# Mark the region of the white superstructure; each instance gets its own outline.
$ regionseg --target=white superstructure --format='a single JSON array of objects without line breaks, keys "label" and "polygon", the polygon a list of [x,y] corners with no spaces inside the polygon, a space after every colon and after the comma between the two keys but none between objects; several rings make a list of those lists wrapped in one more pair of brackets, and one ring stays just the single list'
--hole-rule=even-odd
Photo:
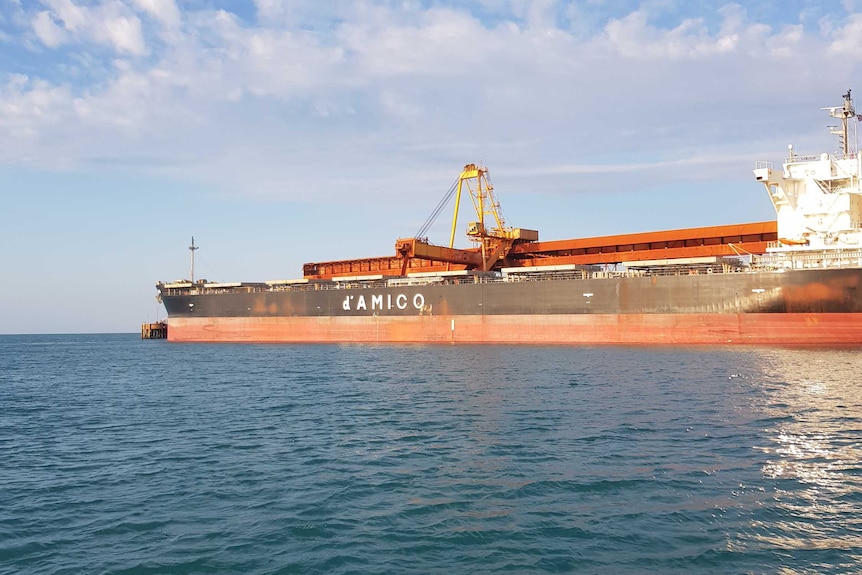
[{"label": "white superstructure", "polygon": [[840,126],[830,126],[830,132],[838,137],[839,148],[836,152],[810,156],[797,155],[791,146],[781,172],[774,171],[770,162],[757,162],[754,171],[756,179],[764,184],[776,210],[779,241],[768,248],[771,253],[789,255],[830,256],[845,250],[856,252],[862,248],[862,189],[859,184],[862,167],[856,144],[856,126],[858,119],[848,89],[842,106],[826,108],[830,116],[840,122]]}]

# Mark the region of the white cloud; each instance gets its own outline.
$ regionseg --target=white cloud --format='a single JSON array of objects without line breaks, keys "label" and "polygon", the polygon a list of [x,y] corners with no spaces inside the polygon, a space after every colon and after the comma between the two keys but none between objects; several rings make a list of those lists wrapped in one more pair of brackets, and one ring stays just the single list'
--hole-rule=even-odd
[{"label": "white cloud", "polygon": [[282,0],[253,0],[260,19],[267,20],[277,20],[283,18],[287,12],[287,7]]},{"label": "white cloud", "polygon": [[[332,9],[330,29],[315,34],[300,29],[302,18],[277,3],[257,0],[259,23],[252,24],[225,10],[186,10],[182,14],[172,0],[108,0],[80,6],[69,0],[45,0],[47,10],[31,14],[33,30],[71,73],[58,79],[0,77],[0,127],[23,138],[15,144],[0,142],[0,162],[52,163],[57,156],[84,164],[104,157],[148,158],[147,166],[162,159],[165,169],[244,191],[266,189],[275,194],[302,193],[304,186],[274,185],[294,176],[312,181],[317,170],[336,159],[343,170],[364,170],[375,161],[414,173],[418,166],[458,165],[480,158],[518,170],[570,165],[579,166],[572,174],[600,174],[590,167],[620,164],[619,177],[631,177],[650,166],[678,178],[693,178],[703,163],[679,164],[677,158],[728,158],[723,142],[733,138],[749,147],[754,136],[789,129],[791,122],[779,115],[804,104],[817,108],[849,83],[852,73],[829,52],[854,50],[860,18],[854,17],[827,38],[798,24],[779,28],[752,21],[738,4],[722,8],[716,21],[692,17],[664,27],[652,21],[643,9],[609,21],[603,29],[569,31],[554,23],[556,4],[484,2],[497,16],[490,22],[463,8],[422,8],[421,4],[346,3]],[[804,86],[777,99],[776,88],[790,77],[807,79]],[[92,44],[112,47],[113,60],[93,62]],[[170,43],[152,39],[170,29]],[[150,26],[146,14],[164,26]]]},{"label": "white cloud", "polygon": [[[769,55],[773,57],[784,59],[793,58],[799,54],[802,46],[806,39],[804,29],[800,24],[795,26],[787,26],[778,33],[768,38],[766,43]],[[761,31],[767,32],[769,28],[765,28]]]},{"label": "white cloud", "polygon": [[174,1],[175,0],[133,0],[137,6],[169,28],[174,28],[180,25],[181,21],[181,14]]},{"label": "white cloud", "polygon": [[112,44],[117,51],[128,54],[139,55],[143,54],[145,50],[140,21],[137,17],[114,16],[105,18],[102,22],[101,31],[94,33],[94,38]]},{"label": "white cloud", "polygon": [[25,152],[28,157],[36,156],[37,163],[45,162],[48,158],[40,157],[40,145],[46,142],[50,133],[60,124],[69,120],[69,106],[71,95],[67,87],[54,85],[43,80],[30,78],[22,74],[13,74],[7,78],[6,84],[0,85],[0,131],[10,135],[15,144],[7,147],[5,157],[7,164],[10,157],[21,157],[21,152]]},{"label": "white cloud", "polygon": [[528,29],[535,30],[541,30],[552,29],[556,27],[556,11],[558,3],[556,0],[534,0],[527,2],[517,2],[520,6],[525,21]]},{"label": "white cloud", "polygon": [[[670,59],[675,60],[697,58],[713,54],[730,52],[736,49],[739,39],[736,33],[727,31],[723,34],[713,37],[708,34],[704,21],[700,19],[687,19],[671,30],[663,30],[649,24],[647,12],[637,11],[622,18],[613,20],[608,23],[605,30],[610,45],[623,56],[642,59]],[[738,15],[733,13],[734,18]]]},{"label": "white cloud", "polygon": [[37,36],[42,43],[51,48],[57,47],[65,41],[67,36],[64,30],[55,23],[50,12],[42,11],[35,16],[32,21],[32,27]]},{"label": "white cloud", "polygon": [[75,4],[72,0],[43,0],[46,6],[50,7],[53,13],[63,24],[65,29],[73,33],[82,29],[86,26],[88,18],[88,10]]},{"label": "white cloud", "polygon": [[79,42],[93,42],[112,46],[117,52],[133,55],[143,55],[146,51],[140,21],[125,5],[118,2],[106,2],[94,8],[76,5],[72,0],[42,0],[50,11],[42,11],[32,20],[32,27],[37,37],[48,47],[54,48],[67,41],[68,37],[72,37]]},{"label": "white cloud", "polygon": [[480,66],[486,63],[488,55],[505,48],[506,39],[518,28],[514,27],[501,28],[495,31],[485,28],[479,20],[463,12],[444,9],[432,9],[424,13],[416,23],[399,23],[393,18],[382,18],[348,23],[337,31],[338,38],[364,73],[375,77],[398,76],[420,74],[427,77],[446,76],[469,76],[483,73]]},{"label": "white cloud", "polygon": [[833,31],[833,40],[830,46],[831,51],[840,55],[844,55],[853,57],[857,57],[862,47],[862,14],[855,14],[850,16],[846,20],[846,25]]}]

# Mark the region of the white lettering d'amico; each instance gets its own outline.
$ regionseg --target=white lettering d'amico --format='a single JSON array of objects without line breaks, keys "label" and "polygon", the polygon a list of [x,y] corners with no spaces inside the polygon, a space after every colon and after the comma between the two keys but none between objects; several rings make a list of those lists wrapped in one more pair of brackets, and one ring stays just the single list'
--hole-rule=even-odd
[{"label": "white lettering d'amico", "polygon": [[[345,297],[342,303],[342,309],[346,311],[368,311],[368,301],[370,301],[370,310],[384,310],[384,299],[383,294],[372,294],[367,299],[364,295],[356,296],[350,295]],[[405,310],[410,303],[417,310],[423,310],[425,303],[425,299],[423,294],[419,293],[415,294],[411,301],[407,295],[402,293],[395,296],[393,300],[392,294],[386,294],[385,309],[393,309],[393,303],[396,308],[400,310]],[[352,305],[355,299],[356,305]]]}]

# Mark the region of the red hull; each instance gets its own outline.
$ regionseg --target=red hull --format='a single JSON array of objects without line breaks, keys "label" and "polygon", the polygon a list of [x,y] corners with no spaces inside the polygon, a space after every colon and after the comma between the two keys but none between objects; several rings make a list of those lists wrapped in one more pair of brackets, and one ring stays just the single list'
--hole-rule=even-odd
[{"label": "red hull", "polygon": [[372,343],[376,342],[573,344],[862,344],[862,313],[750,313],[745,314],[600,314],[384,317],[341,317],[169,318],[168,340],[178,342],[263,342],[296,343],[342,342]]}]

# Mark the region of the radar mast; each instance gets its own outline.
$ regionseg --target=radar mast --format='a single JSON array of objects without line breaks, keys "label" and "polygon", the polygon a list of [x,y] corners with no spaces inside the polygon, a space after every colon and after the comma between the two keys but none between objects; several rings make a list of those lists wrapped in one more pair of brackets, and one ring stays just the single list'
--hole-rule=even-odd
[{"label": "radar mast", "polygon": [[191,239],[191,244],[189,248],[190,252],[190,261],[191,259],[190,268],[190,280],[192,284],[194,284],[195,264],[195,251],[200,247],[196,247],[194,241],[193,235]]},{"label": "radar mast", "polygon": [[[840,151],[845,157],[856,152],[856,137],[855,123],[848,122],[852,118],[857,118],[851,96],[851,90],[849,89],[843,96],[844,101],[843,106],[824,108],[829,111],[829,115],[841,121],[841,126],[829,126],[830,133],[838,137]],[[853,137],[851,146],[851,125],[853,128]]]}]

